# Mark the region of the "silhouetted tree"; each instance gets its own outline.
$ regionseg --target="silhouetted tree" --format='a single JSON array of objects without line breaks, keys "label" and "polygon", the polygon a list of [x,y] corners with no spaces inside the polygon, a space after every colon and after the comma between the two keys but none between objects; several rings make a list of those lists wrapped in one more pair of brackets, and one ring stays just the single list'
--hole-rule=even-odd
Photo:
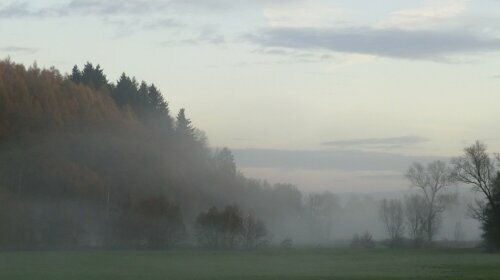
[{"label": "silhouetted tree", "polygon": [[175,131],[179,141],[184,142],[194,141],[195,139],[195,130],[191,124],[191,120],[186,117],[184,108],[182,108],[178,113],[176,119],[176,124]]},{"label": "silhouetted tree", "polygon": [[214,207],[210,208],[208,212],[204,212],[199,214],[196,220],[196,235],[200,246],[210,248],[239,248],[242,244],[254,247],[265,235],[265,227],[262,223],[252,219],[244,219],[238,207],[234,206],[227,206],[223,211],[219,211]]},{"label": "silhouetted tree", "polygon": [[383,222],[390,239],[390,246],[398,246],[402,240],[404,232],[404,216],[403,205],[400,200],[394,199],[388,200],[384,198],[381,202],[379,210],[379,215],[382,222]]},{"label": "silhouetted tree", "polygon": [[111,94],[113,98],[119,106],[123,106],[128,105],[137,112],[140,106],[140,101],[137,82],[129,77],[123,72]]},{"label": "silhouetted tree", "polygon": [[70,80],[78,84],[82,82],[82,74],[77,65],[75,65],[72,70],[72,72],[70,76]]},{"label": "silhouetted tree", "polygon": [[425,200],[422,195],[418,194],[413,194],[404,198],[404,212],[406,224],[406,227],[409,237],[413,242],[415,246],[419,246],[424,240],[424,230],[427,212],[427,204]]},{"label": "silhouetted tree", "polygon": [[335,195],[329,192],[324,192],[322,193],[314,194],[310,194],[306,203],[306,208],[308,216],[309,225],[312,235],[316,237],[318,241],[327,240],[331,238],[331,233],[333,225],[333,217],[334,213],[340,209],[340,205],[339,198]]},{"label": "silhouetted tree", "polygon": [[234,157],[230,150],[228,148],[224,148],[220,150],[215,152],[214,160],[215,168],[220,174],[225,174],[229,176],[234,177],[236,174],[236,165],[234,161]]},{"label": "silhouetted tree", "polygon": [[483,143],[476,141],[473,145],[466,147],[463,155],[452,160],[454,167],[454,175],[458,181],[465,184],[472,185],[473,189],[483,195],[484,200],[476,200],[476,205],[469,205],[470,215],[482,223],[484,243],[489,250],[500,250],[500,173],[495,164],[499,164],[500,160],[491,158],[487,152],[487,146]]},{"label": "silhouetted tree", "polygon": [[423,230],[424,230],[426,237],[426,241],[430,243],[438,230],[441,219],[441,215],[454,197],[448,192],[448,187],[454,183],[454,177],[451,169],[447,167],[446,163],[441,161],[430,162],[426,167],[418,163],[414,163],[409,169],[406,175],[407,178],[410,182],[412,187],[417,189],[425,200],[426,206],[426,212]]},{"label": "silhouetted tree", "polygon": [[153,112],[154,112],[159,115],[169,115],[169,111],[168,104],[164,99],[163,95],[161,93],[156,87],[153,83],[148,89],[148,101]]},{"label": "silhouetted tree", "polygon": [[260,220],[256,219],[249,215],[243,221],[243,234],[242,239],[243,247],[250,249],[257,247],[262,244],[266,242],[265,238],[267,235],[267,230],[264,223]]},{"label": "silhouetted tree", "polygon": [[491,197],[493,201],[493,204],[489,203],[485,206],[484,206],[482,215],[483,219],[482,221],[483,237],[486,246],[489,250],[493,250],[497,251],[500,250],[500,210],[498,206],[500,203],[500,174],[497,174],[496,178],[493,181],[491,187]]},{"label": "silhouetted tree", "polygon": [[484,201],[478,200],[476,205],[471,205],[471,213],[473,217],[479,220],[483,220],[484,209],[488,204],[492,207],[497,207],[493,192],[494,187],[493,182],[497,173],[494,164],[494,160],[486,153],[487,147],[484,143],[477,141],[474,144],[464,149],[464,155],[453,159],[454,171],[455,178],[462,183],[472,185],[474,190],[482,194],[486,200],[486,204]]}]

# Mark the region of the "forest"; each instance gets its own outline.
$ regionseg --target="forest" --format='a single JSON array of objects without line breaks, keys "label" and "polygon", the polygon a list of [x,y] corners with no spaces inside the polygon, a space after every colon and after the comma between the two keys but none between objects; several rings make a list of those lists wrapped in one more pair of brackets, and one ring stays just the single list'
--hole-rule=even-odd
[{"label": "forest", "polygon": [[263,221],[284,221],[298,212],[301,204],[301,193],[292,185],[281,184],[272,186],[264,182],[247,178],[237,171],[232,154],[228,149],[211,149],[203,132],[193,127],[183,108],[173,117],[161,92],[152,84],[137,81],[124,73],[116,83],[109,82],[100,67],[87,63],[80,71],[76,65],[70,75],[63,75],[55,69],[40,69],[36,66],[26,67],[7,60],[0,63],[0,248],[61,248],[84,247],[137,248],[163,248],[199,242],[204,246],[253,247],[263,242],[267,231]]},{"label": "forest", "polygon": [[[0,249],[106,248],[161,249],[189,246],[217,249],[249,249],[275,244],[287,248],[302,237],[316,244],[332,240],[333,232],[348,226],[333,218],[337,212],[353,213],[367,205],[366,201],[351,200],[346,203],[333,193],[304,194],[294,185],[284,183],[272,185],[262,180],[247,178],[238,169],[229,148],[211,148],[205,134],[191,123],[185,109],[172,113],[162,93],[156,86],[123,74],[116,82],[109,81],[101,67],[88,63],[81,68],[75,66],[69,74],[62,74],[56,69],[41,69],[36,66],[27,67],[4,59],[0,64]],[[385,244],[390,247],[405,246],[431,246],[442,224],[445,211],[460,201],[452,189],[453,184],[470,185],[478,195],[466,212],[482,225],[484,247],[494,250],[500,248],[500,177],[498,173],[498,159],[489,155],[484,144],[478,142],[464,150],[464,154],[448,162],[414,163],[406,175],[412,192],[403,197],[377,200],[364,213],[378,213],[374,220],[384,233]],[[370,227],[349,235],[351,247],[374,247]],[[461,239],[458,224],[455,228],[456,240]],[[466,204],[462,200],[460,206],[465,212]]]}]

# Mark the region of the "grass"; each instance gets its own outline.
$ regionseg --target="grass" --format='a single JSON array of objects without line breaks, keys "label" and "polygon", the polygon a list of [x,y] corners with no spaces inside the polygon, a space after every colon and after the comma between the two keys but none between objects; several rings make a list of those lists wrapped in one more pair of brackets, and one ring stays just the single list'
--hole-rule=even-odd
[{"label": "grass", "polygon": [[119,279],[212,279],[295,279],[415,279],[500,279],[500,255],[487,254],[474,250],[392,250],[381,249],[371,250],[326,249],[298,249],[289,251],[275,250],[267,250],[248,252],[182,250],[178,251],[67,251],[35,252],[0,252],[0,279],[16,280],[21,279],[53,280],[104,279],[108,280]]}]

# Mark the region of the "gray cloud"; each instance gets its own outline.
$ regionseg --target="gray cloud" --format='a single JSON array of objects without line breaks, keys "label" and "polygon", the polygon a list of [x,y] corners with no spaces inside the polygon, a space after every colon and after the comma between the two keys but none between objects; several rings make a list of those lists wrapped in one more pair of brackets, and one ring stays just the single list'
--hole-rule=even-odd
[{"label": "gray cloud", "polygon": [[276,48],[261,48],[251,51],[254,53],[264,54],[271,55],[291,55],[290,51],[284,49]]},{"label": "gray cloud", "polygon": [[490,77],[493,79],[500,79],[500,75],[494,75]]},{"label": "gray cloud", "polygon": [[[74,16],[90,17],[94,17],[100,20],[105,24],[117,28],[117,37],[128,36],[138,31],[184,28],[194,30],[199,30],[192,38],[182,39],[178,39],[163,42],[163,44],[183,44],[187,45],[210,44],[224,44],[226,41],[224,36],[205,26],[201,28],[193,26],[189,26],[178,20],[180,11],[188,6],[196,6],[203,7],[208,4],[203,1],[155,0],[127,0],[119,1],[97,0],[72,0],[64,3],[48,5],[40,7],[36,7],[26,1],[15,1],[3,6],[0,3],[0,19],[46,18],[58,18]],[[218,1],[213,5],[222,5],[225,1]]]},{"label": "gray cloud", "polygon": [[26,1],[16,1],[0,8],[0,16],[3,18],[32,18],[55,17],[59,17],[77,15],[98,15],[103,16],[124,15],[140,15],[152,12],[159,12],[164,10],[169,6],[170,1],[144,0],[132,0],[114,1],[92,0],[73,0],[62,4],[57,4],[35,8]]},{"label": "gray cloud", "polygon": [[224,36],[215,31],[211,29],[205,29],[201,31],[200,31],[199,35],[195,38],[192,40],[188,40],[188,43],[196,44],[200,43],[219,44],[225,44],[226,40]]},{"label": "gray cloud", "polygon": [[5,18],[22,17],[26,17],[29,13],[31,16],[31,12],[28,9],[29,5],[25,2],[20,2],[22,3],[12,3],[3,7],[0,8],[0,17]]},{"label": "gray cloud", "polygon": [[284,150],[262,149],[235,149],[233,151],[237,164],[242,167],[263,168],[305,169],[306,170],[321,170],[332,169],[348,171],[363,171],[367,170],[384,171],[399,171],[404,172],[411,163],[416,161],[423,162],[427,162],[438,159],[445,159],[440,157],[424,157],[410,156],[388,153],[357,151],[342,151],[322,150],[302,151]]},{"label": "gray cloud", "polygon": [[292,50],[284,48],[258,48],[251,51],[254,53],[266,55],[277,56],[283,56],[288,57],[292,59],[305,60],[310,60],[310,62],[327,59],[331,58],[331,55],[324,53],[311,52],[311,51]]},{"label": "gray cloud", "polygon": [[[184,29],[189,30],[194,30],[195,34],[190,38],[179,38],[162,44],[183,44],[187,45],[210,44],[222,44],[226,42],[225,37],[206,27],[198,28],[195,26],[188,26],[179,20],[179,11],[187,5],[195,5],[195,1],[186,2],[174,0],[167,1],[163,0],[128,0],[118,1],[96,0],[72,0],[67,2],[36,7],[27,1],[15,1],[3,6],[0,3],[0,19],[18,19],[33,18],[37,19],[50,18],[60,18],[73,16],[88,17],[95,17],[103,23],[116,29],[117,32],[114,38],[118,38],[130,35],[140,31]],[[200,2],[199,6],[203,6]]]},{"label": "gray cloud", "polygon": [[406,136],[397,137],[379,138],[370,138],[358,139],[340,140],[324,142],[323,141],[322,145],[336,147],[370,147],[377,146],[375,147],[396,148],[400,148],[419,144],[430,141],[428,140],[430,139],[419,136],[410,135]]},{"label": "gray cloud", "polygon": [[7,46],[5,47],[0,47],[0,52],[12,53],[16,53],[31,54],[35,53],[39,50],[35,48],[22,47],[18,46]]},{"label": "gray cloud", "polygon": [[500,38],[488,37],[483,37],[469,31],[459,30],[440,31],[422,30],[378,29],[369,27],[353,27],[349,28],[273,28],[264,30],[256,34],[248,35],[247,39],[264,47],[278,47],[305,50],[326,50],[338,52],[368,54],[386,57],[412,59],[426,59],[439,60],[453,54],[487,52],[500,50]]},{"label": "gray cloud", "polygon": [[163,18],[152,22],[144,24],[143,27],[147,29],[162,29],[177,28],[185,26],[180,22],[177,20],[170,18]]},{"label": "gray cloud", "polygon": [[47,17],[59,17],[77,15],[114,16],[119,15],[141,15],[154,13],[157,14],[170,10],[177,9],[188,9],[192,8],[216,11],[234,10],[236,8],[241,8],[241,5],[255,5],[270,2],[295,1],[296,0],[255,0],[251,1],[247,0],[172,0],[123,0],[119,1],[99,0],[70,0],[63,3],[55,4],[36,8],[27,1],[14,1],[4,6],[0,5],[0,17],[5,18]]},{"label": "gray cloud", "polygon": [[157,44],[161,46],[184,45],[191,46],[196,46],[202,44],[222,45],[226,43],[225,37],[217,32],[211,29],[203,29],[196,35],[190,38],[184,39],[178,39],[162,41]]},{"label": "gray cloud", "polygon": [[106,16],[113,15],[142,15],[152,13],[160,13],[168,9],[171,9],[176,1],[146,0],[123,0],[119,1],[97,0],[71,0],[69,3],[58,8],[57,6],[53,7],[54,10],[59,10],[59,14],[64,15],[71,14],[96,15],[102,15]]}]

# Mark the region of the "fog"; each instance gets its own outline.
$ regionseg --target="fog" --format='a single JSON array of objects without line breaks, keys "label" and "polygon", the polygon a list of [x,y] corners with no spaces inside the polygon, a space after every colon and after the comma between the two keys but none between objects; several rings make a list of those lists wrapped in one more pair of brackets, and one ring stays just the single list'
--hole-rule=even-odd
[{"label": "fog", "polygon": [[[332,212],[332,229],[329,236],[319,242],[309,237],[304,239],[304,242],[318,242],[318,244],[328,245],[329,242],[335,244],[335,241],[342,241],[347,242],[356,234],[361,234],[365,232],[370,232],[376,240],[383,240],[388,238],[384,225],[381,221],[379,212],[380,204],[382,199],[402,199],[405,195],[409,195],[411,191],[406,192],[384,193],[378,193],[370,194],[366,193],[346,194],[337,194],[339,205],[337,209]],[[479,222],[473,219],[467,215],[467,205],[474,201],[474,195],[466,191],[459,193],[459,199],[444,212],[440,229],[436,238],[439,240],[444,240],[455,241],[455,231],[458,222],[463,231],[463,241],[479,241],[481,233]]]},{"label": "fog", "polygon": [[[2,90],[0,165],[1,232],[0,245],[4,249],[65,248],[171,248],[191,246],[212,247],[238,247],[277,246],[285,241],[302,246],[346,246],[357,236],[368,235],[379,243],[389,239],[388,225],[381,217],[384,200],[395,204],[402,218],[400,238],[409,239],[409,214],[402,213],[409,197],[432,198],[418,209],[422,239],[427,234],[428,242],[456,241],[478,243],[481,237],[480,225],[468,212],[469,206],[484,197],[454,179],[447,158],[404,156],[387,153],[324,150],[319,151],[237,150],[210,147],[207,135],[193,124],[182,108],[174,117],[170,112],[169,104],[156,87],[123,74],[116,83],[108,81],[102,69],[89,63],[80,70],[76,65],[70,74],[63,75],[55,69],[46,70],[33,66],[28,68],[7,60],[0,63]],[[247,172],[253,168],[280,168],[296,175],[282,176],[279,180],[257,172]],[[354,143],[370,143],[421,142],[420,137],[359,140]],[[315,171],[336,175],[329,180],[311,179]],[[333,170],[341,170],[350,175],[341,180]],[[313,171],[301,181],[294,180],[304,174],[300,170]],[[416,181],[407,176],[415,165]],[[427,209],[436,209],[427,221]],[[345,145],[345,142],[332,142],[327,145]]]}]

